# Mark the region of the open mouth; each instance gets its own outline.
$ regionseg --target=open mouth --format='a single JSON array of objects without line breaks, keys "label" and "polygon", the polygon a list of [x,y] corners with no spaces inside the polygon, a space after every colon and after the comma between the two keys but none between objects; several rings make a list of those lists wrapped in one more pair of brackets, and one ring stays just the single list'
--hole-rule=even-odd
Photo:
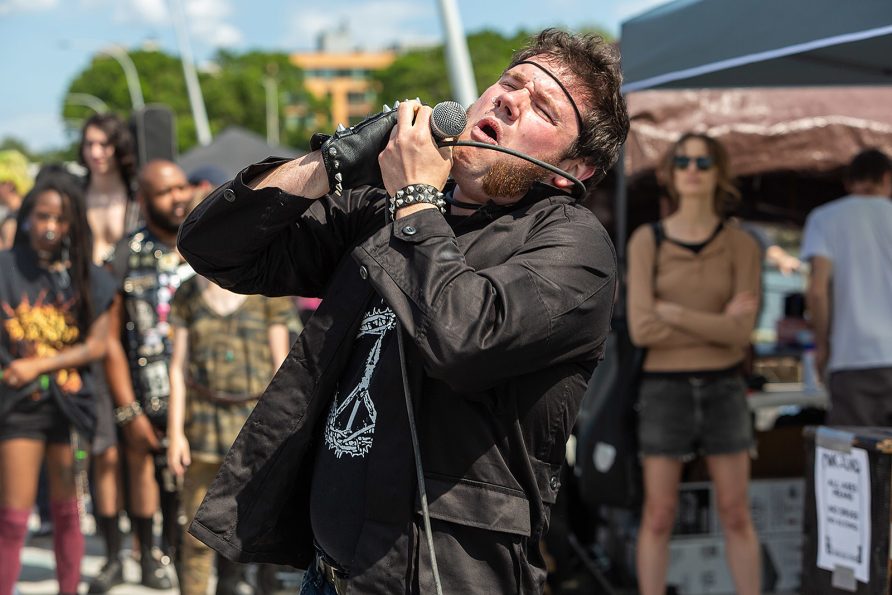
[{"label": "open mouth", "polygon": [[499,140],[499,132],[497,127],[490,119],[483,119],[478,122],[474,128],[473,132],[474,140],[485,142],[492,144],[498,144]]}]

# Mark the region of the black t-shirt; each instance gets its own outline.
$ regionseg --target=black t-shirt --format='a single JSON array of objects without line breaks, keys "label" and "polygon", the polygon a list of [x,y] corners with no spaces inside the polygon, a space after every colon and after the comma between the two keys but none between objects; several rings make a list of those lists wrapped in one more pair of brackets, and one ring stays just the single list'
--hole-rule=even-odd
[{"label": "black t-shirt", "polygon": [[342,375],[318,445],[311,487],[310,506],[311,525],[316,542],[326,554],[344,568],[349,569],[364,518],[368,483],[376,479],[369,477],[369,454],[372,449],[383,448],[387,451],[412,453],[401,379],[396,332],[396,316],[379,296],[372,302],[364,317],[354,343],[351,355]]},{"label": "black t-shirt", "polygon": [[[39,266],[35,252],[28,246],[16,246],[12,250],[0,252],[0,366],[6,366],[11,360],[36,356],[50,356],[61,350],[87,339],[77,326],[79,288],[73,287],[69,274],[62,272],[51,272]],[[41,388],[37,398],[56,398],[59,405],[71,422],[81,431],[92,433],[95,423],[95,410],[90,379],[90,365],[74,369],[65,369],[52,372],[36,385]],[[99,267],[91,265],[89,290],[92,296],[94,320],[109,308],[115,292],[115,285],[110,275]]]}]

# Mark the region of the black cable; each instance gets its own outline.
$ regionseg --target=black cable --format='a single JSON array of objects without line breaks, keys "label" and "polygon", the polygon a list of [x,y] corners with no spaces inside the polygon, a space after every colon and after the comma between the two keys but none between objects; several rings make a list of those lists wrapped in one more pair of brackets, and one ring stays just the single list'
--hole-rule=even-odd
[{"label": "black cable", "polygon": [[[406,366],[402,326],[397,318],[396,325],[397,343],[404,394],[415,463],[417,482],[422,511],[424,530],[431,559],[431,566],[437,595],[443,595],[443,593],[432,535],[426,490],[417,429]],[[390,216],[389,209],[384,208],[385,224],[395,222]]]},{"label": "black cable", "polygon": [[518,151],[497,145],[474,141],[447,140],[438,142],[438,146],[463,146],[488,149],[508,154],[527,161],[565,178],[573,183],[574,188],[571,194],[573,197],[579,199],[583,197],[586,192],[586,188],[581,181],[567,172],[551,164],[524,154]]}]

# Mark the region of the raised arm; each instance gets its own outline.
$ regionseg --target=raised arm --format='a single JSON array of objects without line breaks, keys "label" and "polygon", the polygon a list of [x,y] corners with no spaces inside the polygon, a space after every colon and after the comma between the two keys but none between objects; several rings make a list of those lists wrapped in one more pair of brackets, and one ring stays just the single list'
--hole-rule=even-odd
[{"label": "raised arm", "polygon": [[375,213],[381,213],[381,204],[373,204],[384,193],[371,190],[368,185],[382,187],[377,159],[396,118],[395,111],[377,115],[331,136],[314,135],[314,143],[320,149],[294,160],[271,159],[243,170],[235,179],[219,188],[195,208],[180,228],[178,246],[182,254],[199,273],[227,289],[241,293],[259,293],[270,296],[291,295],[319,296],[324,291],[329,275],[348,248],[373,231],[369,225]]}]

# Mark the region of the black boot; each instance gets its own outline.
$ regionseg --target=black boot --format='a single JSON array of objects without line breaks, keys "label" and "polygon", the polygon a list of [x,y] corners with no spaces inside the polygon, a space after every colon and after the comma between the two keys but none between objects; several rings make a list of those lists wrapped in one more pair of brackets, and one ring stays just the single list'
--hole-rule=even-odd
[{"label": "black boot", "polygon": [[111,588],[124,582],[123,573],[123,565],[120,559],[121,539],[121,533],[119,528],[117,515],[113,516],[102,516],[96,515],[97,532],[102,536],[105,543],[107,559],[97,576],[89,583],[88,594],[100,594],[108,592]]},{"label": "black boot", "polygon": [[154,538],[153,531],[153,518],[130,517],[139,543],[140,549],[141,584],[149,588],[163,590],[172,588],[172,582],[167,567],[154,556],[153,547]]}]

